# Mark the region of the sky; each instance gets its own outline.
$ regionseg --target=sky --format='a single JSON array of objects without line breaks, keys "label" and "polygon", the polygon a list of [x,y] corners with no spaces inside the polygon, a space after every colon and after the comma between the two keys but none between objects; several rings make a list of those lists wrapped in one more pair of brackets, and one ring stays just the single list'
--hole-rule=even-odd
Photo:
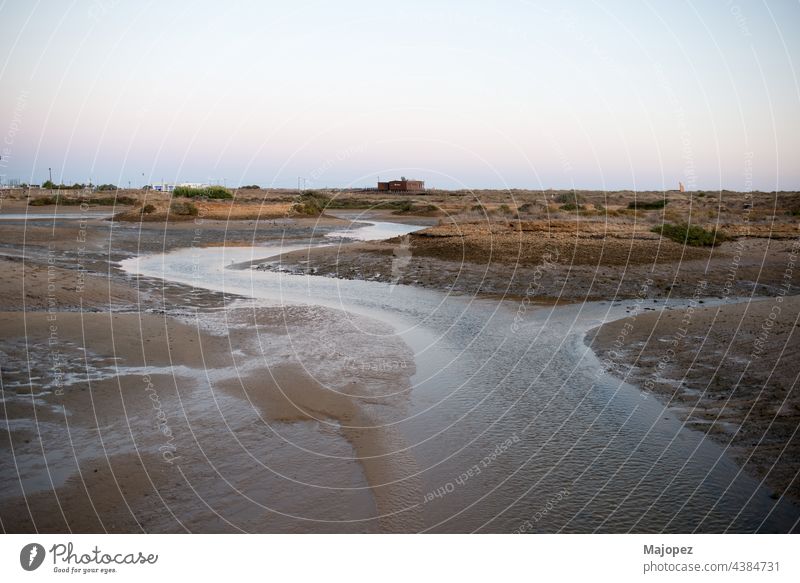
[{"label": "sky", "polygon": [[436,188],[502,188],[673,189],[681,181],[691,190],[800,190],[800,1],[614,1],[439,1],[236,2],[0,0],[0,180],[42,183],[51,169],[54,182],[87,182],[137,186],[157,182],[213,182],[233,186],[255,183],[268,187],[293,187],[301,176],[309,188],[374,186],[375,181],[408,176]]}]

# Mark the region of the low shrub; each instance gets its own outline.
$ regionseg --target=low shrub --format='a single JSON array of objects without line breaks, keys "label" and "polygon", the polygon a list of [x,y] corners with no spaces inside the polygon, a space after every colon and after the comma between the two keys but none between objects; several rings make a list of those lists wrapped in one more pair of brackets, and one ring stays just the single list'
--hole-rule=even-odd
[{"label": "low shrub", "polygon": [[135,205],[138,202],[136,198],[125,196],[118,196],[74,198],[70,198],[58,195],[35,198],[30,200],[29,206],[44,206],[49,205],[72,206],[79,206],[83,204],[94,206]]},{"label": "low shrub", "polygon": [[682,224],[670,224],[666,223],[661,226],[652,228],[651,231],[657,233],[678,243],[693,246],[714,246],[728,239],[728,237],[721,232],[715,229],[710,231],[696,225]]},{"label": "low shrub", "polygon": [[221,186],[210,186],[199,188],[189,187],[176,187],[172,192],[173,197],[197,198],[218,199],[232,199],[233,196],[229,190]]},{"label": "low shrub", "polygon": [[155,212],[156,208],[153,204],[147,204],[142,207],[141,212],[143,214],[150,214],[154,212]]},{"label": "low shrub", "polygon": [[79,183],[74,183],[73,185],[59,184],[54,184],[51,180],[47,180],[42,184],[42,188],[47,189],[73,190],[85,189],[86,185]]},{"label": "low shrub", "polygon": [[659,199],[661,200],[649,201],[633,201],[628,204],[628,209],[637,210],[658,210],[662,209],[670,202],[666,199]]},{"label": "low shrub", "polygon": [[191,202],[175,202],[170,205],[170,213],[180,216],[197,216],[199,211],[197,207]]},{"label": "low shrub", "polygon": [[558,210],[567,211],[581,211],[585,210],[585,206],[572,203],[566,203],[568,204],[561,205]]},{"label": "low shrub", "polygon": [[310,216],[318,216],[330,205],[331,199],[327,196],[321,193],[314,191],[307,191],[299,196],[293,207],[294,212],[298,214]]},{"label": "low shrub", "polygon": [[41,197],[29,200],[29,206],[40,206],[53,205],[58,203],[58,197],[50,196],[45,197]]},{"label": "low shrub", "polygon": [[564,193],[560,193],[555,196],[555,203],[565,204],[578,205],[584,201],[584,197],[580,194],[573,190],[573,191]]}]

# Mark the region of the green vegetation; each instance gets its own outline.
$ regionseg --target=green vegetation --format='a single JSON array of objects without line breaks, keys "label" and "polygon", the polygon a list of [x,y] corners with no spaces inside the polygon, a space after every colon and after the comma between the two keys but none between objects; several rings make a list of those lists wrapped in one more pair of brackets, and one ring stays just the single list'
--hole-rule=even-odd
[{"label": "green vegetation", "polygon": [[95,187],[91,184],[87,185],[79,183],[76,183],[72,185],[60,184],[56,184],[49,180],[47,180],[42,185],[42,189],[75,190],[81,190],[87,188],[94,189],[98,191],[113,191],[118,190],[118,186],[111,184],[103,184]]},{"label": "green vegetation", "polygon": [[260,189],[260,186],[255,184],[251,184],[253,185],[248,185],[240,186],[239,189],[242,190],[256,190]]},{"label": "green vegetation", "polygon": [[627,207],[628,209],[637,210],[658,210],[662,209],[670,202],[666,199],[660,199],[662,200],[648,201],[638,201],[638,200],[630,202]]},{"label": "green vegetation", "polygon": [[86,188],[87,185],[79,183],[76,183],[72,185],[56,184],[49,180],[47,180],[42,184],[42,188],[47,189],[72,190],[80,190]]},{"label": "green vegetation", "polygon": [[170,213],[180,216],[197,216],[199,211],[197,207],[191,202],[173,202],[170,207]]},{"label": "green vegetation", "polygon": [[586,206],[572,203],[567,203],[559,207],[559,210],[566,211],[582,211],[586,210]]},{"label": "green vegetation", "polygon": [[331,201],[329,197],[321,193],[314,191],[307,191],[299,196],[292,209],[298,214],[312,216],[318,216],[326,209]]},{"label": "green vegetation", "polygon": [[584,202],[584,196],[578,193],[574,190],[566,193],[560,193],[555,196],[555,202],[565,205],[573,205],[577,206]]},{"label": "green vegetation", "polygon": [[80,198],[68,198],[60,195],[35,198],[30,200],[29,206],[45,206],[50,205],[73,206],[77,206],[85,204],[91,206],[135,205],[137,202],[136,198],[125,196],[92,197]]},{"label": "green vegetation", "polygon": [[714,246],[728,239],[728,237],[721,232],[715,229],[710,231],[696,225],[680,224],[670,224],[666,223],[659,227],[655,227],[650,231],[657,233],[678,243],[693,246]]},{"label": "green vegetation", "polygon": [[176,187],[172,193],[173,197],[197,198],[218,199],[232,199],[233,196],[229,190],[221,186],[210,186],[201,188],[183,187]]}]

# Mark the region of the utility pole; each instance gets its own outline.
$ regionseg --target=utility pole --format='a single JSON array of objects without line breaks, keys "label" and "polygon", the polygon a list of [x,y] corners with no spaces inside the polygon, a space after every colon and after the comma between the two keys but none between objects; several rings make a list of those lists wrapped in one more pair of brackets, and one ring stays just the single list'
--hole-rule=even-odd
[{"label": "utility pole", "polygon": [[49,172],[49,182],[52,183],[52,169],[50,168],[48,168]]}]

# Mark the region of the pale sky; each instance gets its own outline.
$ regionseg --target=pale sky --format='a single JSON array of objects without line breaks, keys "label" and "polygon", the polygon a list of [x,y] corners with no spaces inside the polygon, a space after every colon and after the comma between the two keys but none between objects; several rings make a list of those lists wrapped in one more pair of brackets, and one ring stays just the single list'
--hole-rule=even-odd
[{"label": "pale sky", "polygon": [[676,188],[678,180],[697,190],[800,190],[800,1],[787,1],[505,1],[169,2],[0,0],[0,176],[40,184],[51,167],[55,181],[132,184],[173,181],[294,186],[301,175],[310,187],[372,186],[376,180],[406,176],[422,179],[432,187],[646,189]]}]

